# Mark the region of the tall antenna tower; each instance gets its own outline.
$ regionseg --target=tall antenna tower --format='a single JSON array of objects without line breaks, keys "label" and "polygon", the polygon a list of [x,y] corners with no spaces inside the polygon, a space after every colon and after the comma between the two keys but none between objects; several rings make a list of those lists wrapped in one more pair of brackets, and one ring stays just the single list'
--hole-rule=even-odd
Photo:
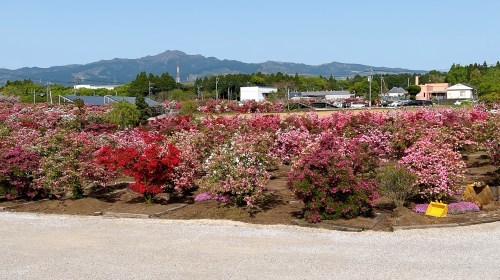
[{"label": "tall antenna tower", "polygon": [[176,75],[176,82],[179,83],[180,83],[180,70],[179,63],[177,60]]}]

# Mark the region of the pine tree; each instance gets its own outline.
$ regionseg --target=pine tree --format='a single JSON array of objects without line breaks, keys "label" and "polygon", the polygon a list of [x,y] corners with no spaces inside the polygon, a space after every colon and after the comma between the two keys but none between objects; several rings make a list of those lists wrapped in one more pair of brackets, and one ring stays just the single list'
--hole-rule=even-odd
[{"label": "pine tree", "polygon": [[147,119],[151,117],[151,114],[150,109],[148,105],[145,101],[145,99],[143,95],[140,95],[136,97],[135,102],[136,107],[139,112],[140,112],[139,123],[142,125],[147,123]]}]

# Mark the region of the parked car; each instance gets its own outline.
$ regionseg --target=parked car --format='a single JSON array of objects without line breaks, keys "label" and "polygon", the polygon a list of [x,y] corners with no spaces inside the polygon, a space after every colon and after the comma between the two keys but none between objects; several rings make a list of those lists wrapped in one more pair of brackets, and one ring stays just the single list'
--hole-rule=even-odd
[{"label": "parked car", "polygon": [[430,100],[411,100],[409,101],[402,106],[429,106],[433,105],[432,101]]},{"label": "parked car", "polygon": [[405,100],[397,100],[395,101],[394,101],[387,106],[392,107],[397,107],[402,106],[407,102],[409,101]]},{"label": "parked car", "polygon": [[355,102],[351,102],[351,106],[349,107],[354,108],[358,108],[367,107],[367,103],[362,101],[353,101]]},{"label": "parked car", "polygon": [[343,108],[343,102],[334,102],[332,105],[337,108]]}]

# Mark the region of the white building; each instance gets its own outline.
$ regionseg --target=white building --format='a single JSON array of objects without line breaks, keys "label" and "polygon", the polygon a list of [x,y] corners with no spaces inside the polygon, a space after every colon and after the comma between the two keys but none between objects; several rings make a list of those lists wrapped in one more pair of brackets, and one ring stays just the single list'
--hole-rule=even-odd
[{"label": "white building", "polygon": [[251,100],[258,101],[262,101],[266,99],[267,94],[274,92],[277,92],[277,88],[269,87],[264,87],[255,86],[251,87],[240,87],[240,101],[246,101]]},{"label": "white building", "polygon": [[385,97],[387,97],[387,99],[392,100],[400,99],[406,96],[407,95],[407,91],[404,89],[400,87],[394,87],[385,94]]},{"label": "white building", "polygon": [[456,84],[446,89],[446,98],[449,99],[471,99],[475,98],[476,88],[470,85],[462,84]]},{"label": "white building", "polygon": [[74,88],[77,89],[85,88],[86,89],[103,89],[112,90],[118,85],[91,85],[82,84],[78,85],[75,85]]}]

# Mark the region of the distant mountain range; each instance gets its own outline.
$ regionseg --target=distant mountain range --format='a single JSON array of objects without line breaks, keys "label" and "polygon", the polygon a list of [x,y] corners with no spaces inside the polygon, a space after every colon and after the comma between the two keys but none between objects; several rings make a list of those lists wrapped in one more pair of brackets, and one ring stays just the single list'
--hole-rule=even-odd
[{"label": "distant mountain range", "polygon": [[48,68],[28,67],[12,70],[0,68],[0,85],[4,85],[7,80],[15,80],[30,79],[34,81],[50,82],[60,84],[72,84],[76,77],[77,84],[91,84],[95,85],[110,84],[122,84],[127,83],[135,79],[136,75],[143,71],[157,75],[168,72],[172,77],[176,78],[176,66],[178,61],[180,68],[181,82],[192,81],[199,77],[218,75],[243,73],[248,74],[259,72],[266,73],[280,73],[292,75],[311,75],[329,77],[331,73],[336,79],[361,74],[367,74],[370,68],[375,73],[386,73],[390,74],[407,73],[424,73],[428,71],[398,68],[378,67],[365,65],[334,62],[318,65],[309,65],[297,63],[269,61],[261,63],[246,63],[234,60],[222,60],[212,57],[205,57],[201,55],[191,55],[175,50],[169,50],[157,55],[144,57],[136,59],[125,59],[117,58],[110,60],[104,60],[82,65],[53,66]]}]

